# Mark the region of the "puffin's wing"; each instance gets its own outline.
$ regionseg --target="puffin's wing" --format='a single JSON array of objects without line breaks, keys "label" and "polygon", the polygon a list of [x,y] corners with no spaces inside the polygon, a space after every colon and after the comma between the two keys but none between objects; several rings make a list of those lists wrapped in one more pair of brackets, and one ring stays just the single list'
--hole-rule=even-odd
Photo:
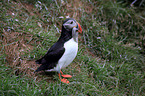
[{"label": "puffin's wing", "polygon": [[48,51],[44,56],[45,57],[43,57],[35,62],[38,64],[49,64],[47,65],[52,64],[53,64],[57,62],[59,62],[57,61],[61,58],[65,51],[65,49],[62,44],[59,44],[58,42],[54,44]]},{"label": "puffin's wing", "polygon": [[59,43],[55,43],[42,58],[36,61],[37,64],[43,64],[34,72],[37,72],[43,70],[53,69],[56,65],[59,59],[61,58],[65,51],[65,47],[64,49],[63,44]]}]

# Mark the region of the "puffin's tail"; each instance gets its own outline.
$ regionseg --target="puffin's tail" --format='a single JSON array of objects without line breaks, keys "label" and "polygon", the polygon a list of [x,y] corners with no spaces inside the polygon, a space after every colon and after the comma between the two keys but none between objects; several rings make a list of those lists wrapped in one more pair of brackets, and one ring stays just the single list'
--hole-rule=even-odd
[{"label": "puffin's tail", "polygon": [[42,64],[34,73],[39,71],[47,69],[48,65],[47,67],[46,60],[43,58],[40,59],[35,61],[37,65],[38,64]]},{"label": "puffin's tail", "polygon": [[35,72],[33,73],[41,71],[41,67],[40,69],[41,65],[37,70],[33,71]]},{"label": "puffin's tail", "polygon": [[36,61],[35,60],[36,64],[41,64],[42,59],[37,60]]},{"label": "puffin's tail", "polygon": [[34,73],[37,72],[41,71],[46,69],[48,67],[45,65],[41,65],[38,69],[34,71]]}]

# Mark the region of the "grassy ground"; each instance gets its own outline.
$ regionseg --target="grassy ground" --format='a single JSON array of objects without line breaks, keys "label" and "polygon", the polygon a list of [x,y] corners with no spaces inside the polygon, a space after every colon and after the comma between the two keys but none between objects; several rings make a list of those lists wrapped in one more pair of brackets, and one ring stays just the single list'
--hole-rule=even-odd
[{"label": "grassy ground", "polygon": [[[1,25],[0,38],[0,95],[3,96],[21,95],[32,96],[42,95],[46,96],[55,95],[59,96],[66,95],[86,95],[90,96],[97,95],[109,96],[116,95],[132,95],[141,96],[145,95],[145,49],[145,24],[144,3],[136,3],[141,5],[138,10],[138,5],[130,7],[127,7],[127,5],[122,5],[125,3],[120,2],[101,0],[63,0],[60,1],[56,0],[49,1],[41,0],[40,1],[34,0],[35,1],[29,0],[23,1],[3,0],[0,4],[1,13],[0,18]],[[73,75],[73,78],[69,79],[70,84],[65,84],[60,82],[58,78],[57,73],[46,73],[42,72],[34,74],[34,70],[40,65],[35,65],[35,60],[43,56],[47,51],[57,40],[60,35],[60,31],[62,22],[67,16],[74,18],[80,23],[83,29],[83,34],[79,34],[79,51],[77,56],[70,66],[62,70],[64,73]]]}]

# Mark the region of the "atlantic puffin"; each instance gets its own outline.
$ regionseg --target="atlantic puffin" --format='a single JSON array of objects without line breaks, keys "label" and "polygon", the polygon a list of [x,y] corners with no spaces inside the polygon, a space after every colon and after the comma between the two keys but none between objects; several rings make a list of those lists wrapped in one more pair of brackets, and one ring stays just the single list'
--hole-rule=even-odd
[{"label": "atlantic puffin", "polygon": [[[43,70],[47,72],[54,71],[58,72],[59,78],[60,79],[61,79],[61,82],[65,83],[69,83],[69,82],[66,78],[70,78],[73,76],[69,75],[64,75],[61,70],[61,69],[66,67],[73,61],[77,54],[78,48],[78,32],[81,33],[82,33],[82,29],[80,25],[75,19],[71,18],[67,18],[66,21],[65,19],[62,25],[62,30],[61,35],[56,43],[53,44],[47,52],[41,59],[37,60],[36,59],[36,64],[41,64],[41,65],[35,72],[41,71]],[[63,80],[62,77],[63,77],[64,77]]]}]

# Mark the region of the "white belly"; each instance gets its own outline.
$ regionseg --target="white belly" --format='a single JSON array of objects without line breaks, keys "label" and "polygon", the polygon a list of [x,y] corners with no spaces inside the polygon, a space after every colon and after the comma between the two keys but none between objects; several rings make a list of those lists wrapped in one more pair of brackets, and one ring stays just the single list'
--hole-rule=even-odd
[{"label": "white belly", "polygon": [[78,43],[74,41],[73,37],[72,39],[71,39],[64,44],[65,51],[63,55],[58,62],[57,66],[54,68],[54,70],[59,71],[60,71],[60,69],[67,67],[74,59],[76,57],[78,49]]}]

